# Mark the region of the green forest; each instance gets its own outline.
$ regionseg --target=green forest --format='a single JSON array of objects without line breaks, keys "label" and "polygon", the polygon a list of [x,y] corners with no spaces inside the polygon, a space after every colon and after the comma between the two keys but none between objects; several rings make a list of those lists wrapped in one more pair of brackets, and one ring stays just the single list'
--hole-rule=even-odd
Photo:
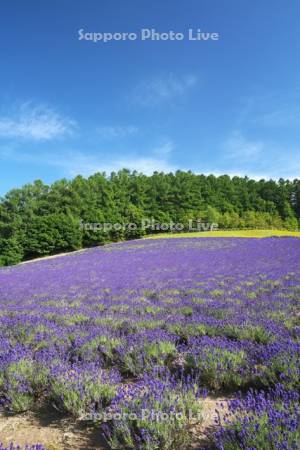
[{"label": "green forest", "polygon": [[[297,230],[300,224],[300,180],[266,180],[254,181],[247,177],[209,176],[180,171],[167,174],[155,172],[151,177],[124,169],[107,177],[105,173],[97,173],[87,178],[78,176],[71,180],[62,179],[50,185],[45,184],[39,180],[8,192],[0,201],[0,266],[14,264],[26,259],[89,247],[119,240],[137,238],[155,231],[138,226],[145,219],[152,219],[158,223],[173,222],[184,224],[184,230],[188,227],[189,220],[200,220],[210,223],[217,223],[220,229],[259,228],[268,228]],[[136,229],[103,230],[87,229],[81,223],[118,223],[122,224],[133,223],[138,224]]]}]

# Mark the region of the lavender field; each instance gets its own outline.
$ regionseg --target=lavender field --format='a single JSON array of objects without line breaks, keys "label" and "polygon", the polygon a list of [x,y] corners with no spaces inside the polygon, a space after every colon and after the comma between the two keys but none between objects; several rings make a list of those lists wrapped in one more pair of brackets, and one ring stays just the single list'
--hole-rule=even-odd
[{"label": "lavender field", "polygon": [[[43,404],[95,424],[110,449],[201,449],[283,449],[300,449],[299,367],[300,363],[300,239],[287,237],[258,239],[230,238],[195,238],[140,240],[100,247],[64,256],[0,269],[0,389],[1,407],[7,411],[18,413],[36,408]],[[229,399],[220,407],[220,420],[203,432],[208,435],[205,441],[194,431],[206,418],[205,402],[206,396]],[[33,449],[44,449],[43,445],[31,442]]]}]

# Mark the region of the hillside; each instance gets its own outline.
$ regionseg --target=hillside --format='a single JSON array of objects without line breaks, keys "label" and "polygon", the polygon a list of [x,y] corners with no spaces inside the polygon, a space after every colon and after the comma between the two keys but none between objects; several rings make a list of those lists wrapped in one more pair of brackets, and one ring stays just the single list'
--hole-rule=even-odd
[{"label": "hillside", "polygon": [[97,245],[156,234],[165,231],[206,231],[217,228],[221,230],[240,229],[271,229],[295,231],[299,228],[300,208],[300,182],[281,179],[277,182],[270,180],[255,181],[245,178],[224,176],[216,177],[212,175],[208,176],[179,171],[174,174],[155,173],[151,176],[123,170],[108,176],[98,173],[86,179],[79,176],[70,181],[61,180],[49,186],[40,181],[10,191],[0,202],[0,265],[8,265],[32,258],[64,252]]}]

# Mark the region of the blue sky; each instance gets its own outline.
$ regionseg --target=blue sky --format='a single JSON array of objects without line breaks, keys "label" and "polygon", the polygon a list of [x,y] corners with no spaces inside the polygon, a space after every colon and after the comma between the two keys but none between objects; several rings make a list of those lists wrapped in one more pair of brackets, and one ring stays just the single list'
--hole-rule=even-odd
[{"label": "blue sky", "polygon": [[[43,179],[47,184],[63,177],[70,178],[78,174],[87,176],[97,171],[112,171],[125,167],[149,174],[155,170],[170,171],[186,168],[198,173],[242,175],[258,178],[300,177],[300,55],[299,32],[300,2],[296,0],[163,0],[43,0],[3,0],[1,4],[0,49],[0,195],[35,179]],[[138,39],[131,41],[92,42],[78,39],[80,28],[87,32],[130,32],[138,34]],[[183,41],[142,41],[139,37],[142,28],[154,28],[159,32],[175,31],[185,34]],[[219,41],[190,41],[187,37],[188,29],[219,33]]]}]

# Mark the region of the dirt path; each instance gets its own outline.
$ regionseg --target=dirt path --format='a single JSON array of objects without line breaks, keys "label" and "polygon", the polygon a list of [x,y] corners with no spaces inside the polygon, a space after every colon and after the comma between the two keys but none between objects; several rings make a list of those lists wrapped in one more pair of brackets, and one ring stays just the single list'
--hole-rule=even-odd
[{"label": "dirt path", "polygon": [[[101,433],[96,427],[88,426],[81,422],[77,421],[73,418],[60,414],[54,410],[49,411],[45,410],[41,410],[37,412],[29,412],[17,415],[7,415],[0,412],[0,441],[7,447],[11,442],[21,445],[42,443],[47,450],[108,450],[107,446],[101,437]],[[203,446],[209,442],[207,435],[216,429],[216,425],[215,420],[217,417],[216,409],[219,409],[222,418],[227,411],[226,402],[226,398],[221,397],[217,398],[211,397],[207,397],[203,402],[203,423],[193,426],[191,431],[195,439],[195,449],[199,449],[199,443]],[[224,408],[220,409],[220,403],[224,403]]]},{"label": "dirt path", "polygon": [[88,427],[81,423],[74,420],[74,418],[67,418],[54,412],[39,411],[38,413],[26,413],[13,416],[8,416],[4,414],[0,414],[0,440],[4,445],[8,445],[12,442],[24,446],[27,444],[35,444],[40,443],[44,445],[47,450],[106,450],[107,446],[101,440],[101,433],[94,427]]},{"label": "dirt path", "polygon": [[[217,429],[217,420],[220,419],[223,424],[223,419],[228,410],[227,401],[230,399],[227,397],[217,397],[207,396],[203,401],[203,410],[202,414],[203,420],[200,424],[194,425],[196,426],[191,429],[195,439],[195,443],[193,446],[194,450],[199,449],[199,444],[203,448],[211,448],[211,441],[210,437]],[[223,407],[220,407],[222,403]]]}]

